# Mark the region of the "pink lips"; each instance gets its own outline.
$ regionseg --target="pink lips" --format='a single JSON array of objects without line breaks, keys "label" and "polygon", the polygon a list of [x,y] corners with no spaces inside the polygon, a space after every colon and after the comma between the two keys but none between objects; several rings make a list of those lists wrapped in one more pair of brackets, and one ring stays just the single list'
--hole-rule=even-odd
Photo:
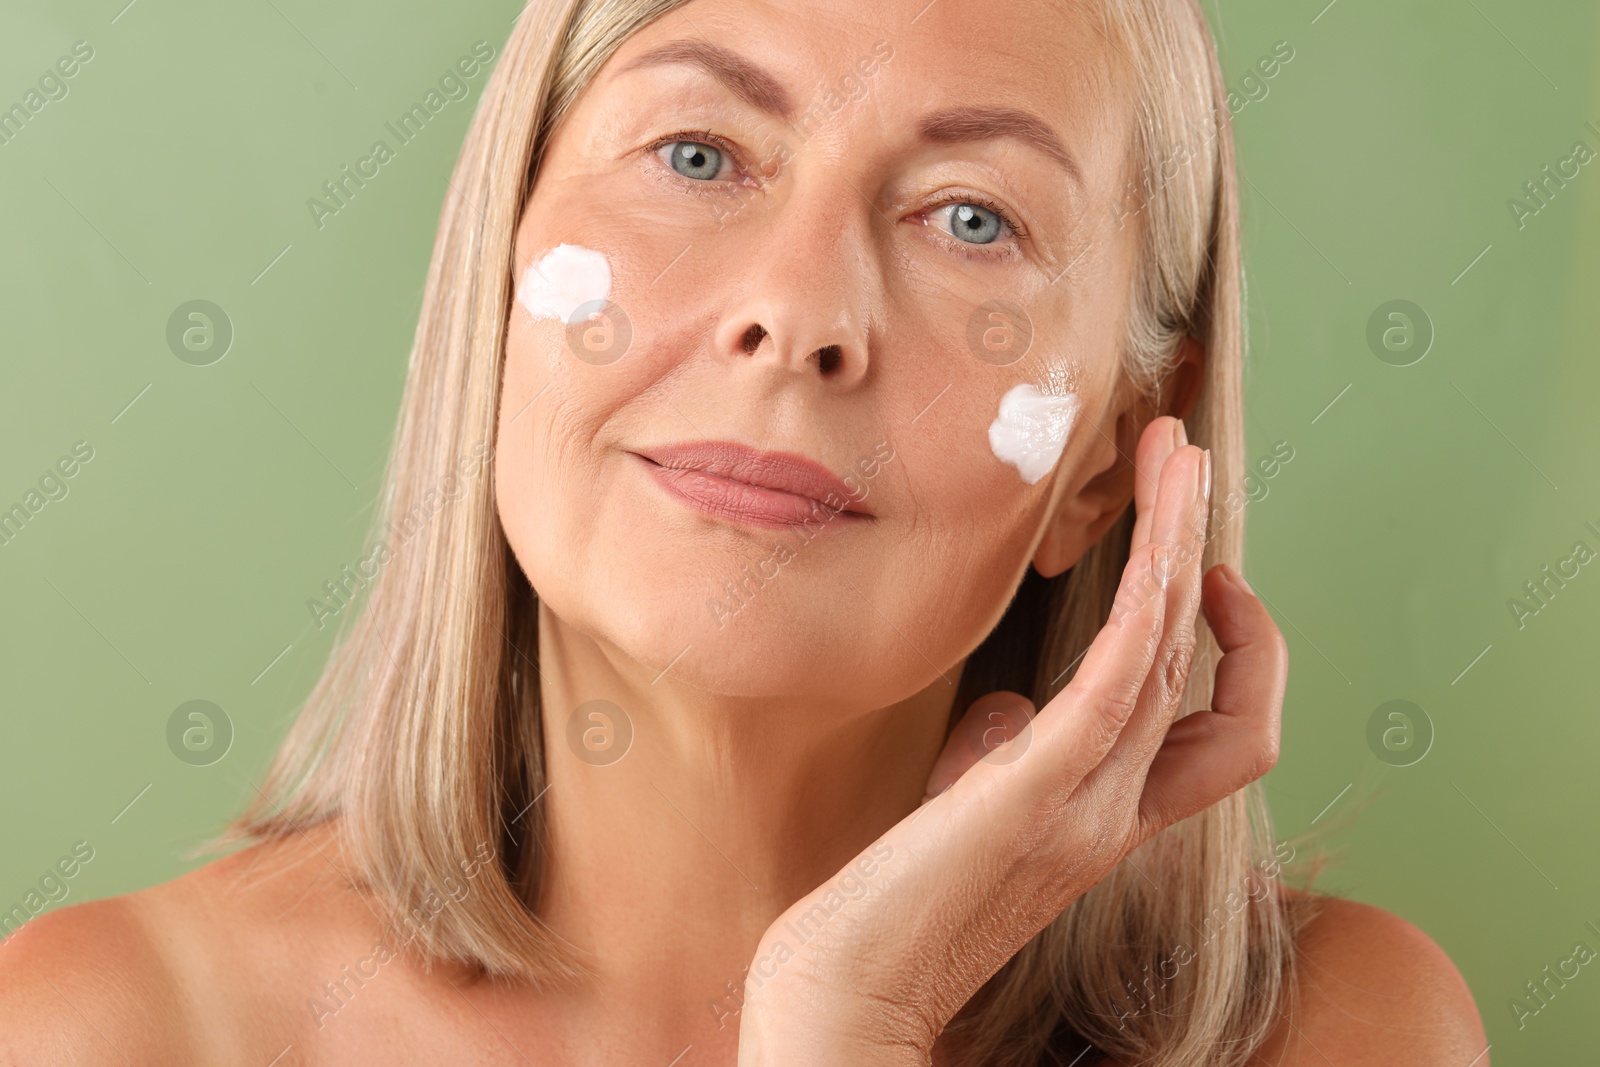
[{"label": "pink lips", "polygon": [[799,525],[863,520],[874,514],[854,498],[845,483],[817,463],[797,454],[761,451],[732,441],[678,443],[642,449],[634,453],[669,494],[700,510],[760,526],[785,528]]}]

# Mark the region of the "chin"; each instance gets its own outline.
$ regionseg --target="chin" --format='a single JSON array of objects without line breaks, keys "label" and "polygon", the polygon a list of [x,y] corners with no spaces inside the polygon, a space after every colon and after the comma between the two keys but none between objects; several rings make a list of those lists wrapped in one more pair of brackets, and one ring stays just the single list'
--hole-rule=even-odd
[{"label": "chin", "polygon": [[900,701],[939,679],[938,673],[870,609],[852,610],[837,596],[822,595],[823,588],[850,588],[841,578],[793,573],[789,567],[737,604],[708,575],[725,572],[707,561],[723,558],[723,552],[691,552],[679,541],[676,551],[646,556],[611,555],[603,569],[584,566],[533,578],[547,608],[565,623],[629,661],[647,684],[660,677],[717,696],[740,699],[825,703],[842,711],[875,709]]},{"label": "chin", "polygon": [[544,606],[567,626],[600,644],[608,656],[644,686],[669,680],[720,698],[818,704],[846,713],[886,707],[954,675],[964,635],[928,630],[928,619],[981,617],[985,612],[951,603],[948,589],[926,590],[935,601],[921,604],[914,592],[923,585],[910,573],[897,578],[891,532],[870,524],[829,526],[808,541],[793,530],[769,529],[702,515],[659,493],[655,486],[624,476],[562,481],[539,489],[531,498],[560,503],[510,512],[507,534]]}]

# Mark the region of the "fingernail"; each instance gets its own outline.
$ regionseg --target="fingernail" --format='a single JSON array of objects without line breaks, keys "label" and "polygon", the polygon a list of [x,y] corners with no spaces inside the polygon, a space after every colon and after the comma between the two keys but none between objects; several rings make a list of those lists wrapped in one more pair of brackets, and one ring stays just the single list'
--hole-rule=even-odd
[{"label": "fingernail", "polygon": [[1210,449],[1205,449],[1203,463],[1203,487],[1202,492],[1204,500],[1208,507],[1211,499],[1212,481],[1212,454]]},{"label": "fingernail", "polygon": [[1181,419],[1174,419],[1174,427],[1173,434],[1174,450],[1185,446],[1188,442],[1185,426]]}]

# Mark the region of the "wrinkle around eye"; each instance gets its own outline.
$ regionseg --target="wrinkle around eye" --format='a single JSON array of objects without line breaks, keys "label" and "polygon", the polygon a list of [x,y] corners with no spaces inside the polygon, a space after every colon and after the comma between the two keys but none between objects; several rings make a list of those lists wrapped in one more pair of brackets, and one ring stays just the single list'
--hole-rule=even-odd
[{"label": "wrinkle around eye", "polygon": [[[998,245],[1004,242],[1007,237],[1013,238],[1017,244],[1025,241],[1027,235],[1019,230],[1006,214],[982,202],[969,197],[957,196],[946,200],[927,210],[927,213],[941,218],[941,232],[947,234],[962,244],[980,248]],[[999,231],[994,238],[988,241],[965,241],[956,232],[958,221],[956,215],[961,207],[972,207],[993,216],[998,225]]]},{"label": "wrinkle around eye", "polygon": [[[710,182],[727,179],[719,177],[724,170],[737,170],[738,166],[736,158],[722,147],[714,142],[697,139],[687,136],[673,135],[673,139],[653,141],[655,155],[669,171],[688,180],[698,182]],[[715,153],[719,163],[717,175],[707,178],[694,178],[679,171],[673,163],[673,158],[680,155],[684,146],[695,146]]]},{"label": "wrinkle around eye", "polygon": [[744,201],[755,194],[757,183],[735,171],[735,177],[703,179],[688,177],[676,171],[666,159],[662,158],[662,152],[671,145],[679,142],[668,142],[652,148],[648,146],[636,154],[636,167],[643,181],[666,196],[685,195],[718,199]]},{"label": "wrinkle around eye", "polygon": [[934,218],[937,213],[949,211],[964,201],[956,200],[917,211],[908,220],[924,231],[922,239],[935,245],[939,254],[948,256],[952,254],[958,258],[976,266],[988,264],[1019,263],[1023,261],[1028,251],[1014,232],[990,242],[984,243],[963,241],[948,229],[945,223]]}]

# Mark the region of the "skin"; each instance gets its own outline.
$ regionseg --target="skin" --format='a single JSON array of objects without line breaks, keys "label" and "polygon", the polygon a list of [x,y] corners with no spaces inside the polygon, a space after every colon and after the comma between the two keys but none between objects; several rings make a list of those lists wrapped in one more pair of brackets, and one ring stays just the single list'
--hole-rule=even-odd
[{"label": "skin", "polygon": [[[556,132],[514,241],[515,275],[562,241],[604,251],[633,336],[625,357],[602,367],[573,357],[560,326],[515,309],[508,333],[495,491],[506,538],[541,598],[539,663],[545,717],[550,867],[539,916],[597,970],[595,981],[557,992],[475,981],[460,968],[393,960],[318,1027],[307,1002],[379,938],[372,907],[350,888],[337,838],[325,827],[221,859],[162,887],[48,913],[0,946],[0,1063],[334,1063],[944,1063],[937,1032],[988,974],[1147,835],[1259,777],[1275,760],[1287,655],[1267,611],[1229,569],[1169,565],[1166,585],[1146,581],[1157,549],[1182,547],[1206,509],[1206,457],[1181,437],[1205,353],[1186,343],[1161,412],[1123,382],[1115,355],[1134,267],[1132,232],[1113,225],[1130,129],[1122,73],[1089,12],[1036,0],[781,4],[699,0],[627,40]],[[1449,959],[1417,928],[1369,906],[1331,901],[1303,938],[1308,993],[1255,1063],[1466,1064],[1486,1045],[1472,998]],[[1060,574],[1134,501],[1139,514],[1126,595],[1071,686],[1034,718],[1021,756],[975,762],[991,719],[970,711],[947,743],[945,725],[963,662],[1001,615],[1027,567]],[[743,566],[768,556],[779,533],[688,509],[659,490],[628,450],[706,436],[801,453],[866,486],[872,519],[831,523],[730,621],[706,604]],[[634,64],[660,44],[708,41],[757,61],[800,112],[880,39],[895,48],[867,91],[804,136],[692,63]],[[1065,374],[1084,410],[1054,473],[1031,487],[989,452],[985,433],[1006,390]],[[880,878],[733,1014],[727,987],[781,940],[786,923],[863,854],[888,846]],[[1022,108],[1041,116],[1071,155],[1074,171],[1016,137],[936,144],[914,136],[924,113],[959,105]],[[1023,361],[995,367],[966,346],[970,309],[998,297],[1028,308],[1035,344]],[[623,708],[635,734],[626,758],[597,767],[565,742],[565,710],[601,697]],[[1172,723],[1200,610],[1227,651],[1212,709]],[[678,174],[651,146],[704,129],[726,140],[729,168],[708,181]],[[975,248],[952,233],[948,203],[997,203],[1027,230]],[[995,20],[1031,29],[971,58],[970,28]],[[1014,696],[997,698],[1015,727],[1034,714]],[[894,456],[867,476],[860,464],[886,440]]]}]

